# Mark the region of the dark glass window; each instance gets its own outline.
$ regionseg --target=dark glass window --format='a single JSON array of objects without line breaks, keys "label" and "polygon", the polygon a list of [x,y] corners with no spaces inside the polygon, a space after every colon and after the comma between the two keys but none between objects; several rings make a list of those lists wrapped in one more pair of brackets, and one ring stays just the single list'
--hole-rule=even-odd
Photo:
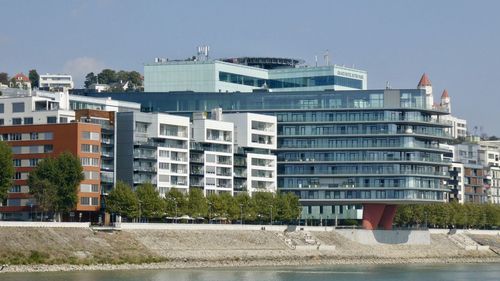
[{"label": "dark glass window", "polygon": [[24,119],[24,123],[25,125],[28,124],[33,124],[33,118],[31,117],[25,117]]},{"label": "dark glass window", "polygon": [[14,113],[23,112],[25,111],[25,107],[23,102],[19,102],[15,103],[12,103],[12,112]]},{"label": "dark glass window", "polygon": [[57,123],[57,117],[53,116],[49,116],[48,118],[47,116],[47,123]]}]

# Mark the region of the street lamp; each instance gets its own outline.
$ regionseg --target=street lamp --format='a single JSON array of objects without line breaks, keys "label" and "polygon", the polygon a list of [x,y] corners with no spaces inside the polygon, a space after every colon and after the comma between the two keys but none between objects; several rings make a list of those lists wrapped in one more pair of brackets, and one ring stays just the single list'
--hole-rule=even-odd
[{"label": "street lamp", "polygon": [[211,224],[211,215],[212,207],[213,203],[212,202],[208,202],[209,206],[209,219],[208,223]]},{"label": "street lamp", "polygon": [[274,224],[273,223],[273,205],[270,205],[270,225]]},{"label": "street lamp", "polygon": [[243,204],[239,204],[240,208],[241,218],[240,224],[243,225]]},{"label": "street lamp", "polygon": [[30,201],[30,220],[33,221],[33,203],[34,202]]},{"label": "street lamp", "polygon": [[177,203],[178,205],[176,198],[172,198],[173,201],[175,205],[175,212],[174,223],[177,223],[177,215],[178,217],[177,210]]},{"label": "street lamp", "polygon": [[142,204],[140,203],[143,203],[139,200],[138,199],[139,211],[139,223],[141,222],[142,210]]}]

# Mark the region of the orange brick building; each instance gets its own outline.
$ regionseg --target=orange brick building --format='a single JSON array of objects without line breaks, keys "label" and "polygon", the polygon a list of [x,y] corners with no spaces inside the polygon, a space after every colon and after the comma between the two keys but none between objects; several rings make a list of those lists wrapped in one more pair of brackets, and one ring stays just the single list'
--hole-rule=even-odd
[{"label": "orange brick building", "polygon": [[72,218],[66,218],[77,220],[82,217],[87,220],[100,210],[100,195],[101,191],[100,178],[101,127],[95,124],[81,123],[62,123],[58,124],[29,125],[9,126],[0,126],[0,137],[12,147],[14,164],[16,172],[13,185],[9,191],[7,201],[0,208],[0,213],[4,219],[38,219],[36,203],[30,194],[27,180],[30,172],[42,158],[55,157],[61,153],[67,151],[80,158],[85,176],[78,189],[78,203]]}]

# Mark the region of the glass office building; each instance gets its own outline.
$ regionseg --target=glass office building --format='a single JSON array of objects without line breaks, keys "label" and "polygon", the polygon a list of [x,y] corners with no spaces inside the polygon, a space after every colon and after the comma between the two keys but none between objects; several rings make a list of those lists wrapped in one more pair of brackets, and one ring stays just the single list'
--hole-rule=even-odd
[{"label": "glass office building", "polygon": [[450,125],[440,118],[448,112],[426,108],[425,91],[416,89],[388,89],[382,90],[338,91],[258,93],[130,93],[109,93],[113,99],[140,102],[144,111],[156,111],[187,115],[199,111],[208,111],[219,106],[226,112],[254,112],[277,116],[278,126],[277,156],[278,160],[278,190],[295,193],[300,197],[303,208],[302,218],[321,220],[337,218],[357,218],[363,205],[363,220],[365,228],[390,227],[397,204],[441,202],[446,201],[448,191],[444,183],[447,177],[449,163],[442,158],[443,150],[438,146],[451,138],[445,131]]},{"label": "glass office building", "polygon": [[[190,60],[157,62],[144,65],[144,84],[146,92],[192,91],[197,92],[250,92],[261,90],[272,92],[339,90],[363,90],[367,88],[367,71],[336,65],[314,66],[297,66],[298,60],[283,58],[249,58],[244,62],[239,58],[224,60]],[[249,63],[248,59],[252,59],[253,63]]]}]

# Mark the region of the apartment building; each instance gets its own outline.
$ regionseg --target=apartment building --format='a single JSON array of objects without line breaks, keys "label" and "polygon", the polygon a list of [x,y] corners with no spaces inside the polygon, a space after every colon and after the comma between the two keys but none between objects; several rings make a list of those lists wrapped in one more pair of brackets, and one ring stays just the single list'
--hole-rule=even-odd
[{"label": "apartment building", "polygon": [[234,195],[233,169],[234,135],[234,123],[222,120],[222,109],[219,108],[212,111],[211,119],[207,119],[207,114],[203,112],[194,113],[191,128],[191,140],[190,163],[192,171],[190,175],[192,187],[201,188],[205,195],[214,194],[219,194],[225,192]]},{"label": "apartment building", "polygon": [[156,186],[162,197],[172,189],[176,189],[187,194],[189,187],[189,118],[185,117],[158,113],[124,112],[117,112],[116,130],[116,179],[124,181],[134,187],[147,182],[151,183]]},{"label": "apartment building", "polygon": [[44,124],[67,123],[75,119],[74,111],[69,110],[67,95],[56,93],[58,99],[34,95],[35,96],[25,95],[3,96],[0,97],[0,125],[10,126],[11,125],[23,125]]},{"label": "apartment building", "polygon": [[275,152],[277,145],[277,122],[275,116],[266,115],[251,113],[233,113],[229,114],[223,114],[223,120],[234,123],[234,145],[235,149],[234,154],[234,193],[247,192],[250,196],[255,192],[271,192],[275,193],[277,190],[277,159]]},{"label": "apartment building", "polygon": [[39,76],[39,83],[38,87],[41,89],[45,89],[49,91],[53,91],[60,92],[67,91],[74,88],[74,83],[71,75],[65,74],[52,74],[46,73],[48,74],[43,74]]},{"label": "apartment building", "polygon": [[101,130],[100,126],[95,124],[73,123],[66,123],[62,124],[43,124],[0,126],[0,137],[12,147],[13,156],[16,173],[15,172],[14,184],[9,191],[6,205],[0,207],[0,213],[3,219],[16,219],[25,220],[38,218],[37,203],[30,194],[27,182],[29,173],[37,164],[42,159],[56,156],[63,152],[69,152],[79,157],[81,161],[85,177],[78,188],[78,202],[73,214],[85,220],[96,218],[96,213],[100,208],[100,160],[101,142],[100,138]]}]

